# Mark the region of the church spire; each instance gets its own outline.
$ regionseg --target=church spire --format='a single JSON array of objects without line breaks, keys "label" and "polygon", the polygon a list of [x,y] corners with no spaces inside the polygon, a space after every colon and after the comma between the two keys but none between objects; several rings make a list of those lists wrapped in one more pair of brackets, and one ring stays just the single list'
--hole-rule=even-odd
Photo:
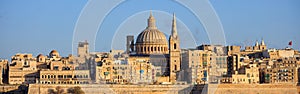
[{"label": "church spire", "polygon": [[175,13],[173,14],[172,29],[171,34],[169,38],[169,55],[170,59],[169,61],[170,75],[169,80],[172,82],[176,82],[174,81],[178,80],[177,75],[176,75],[180,70],[181,61],[180,50],[180,41],[177,33],[176,20]]},{"label": "church spire", "polygon": [[256,40],[255,46],[259,46],[258,40]]},{"label": "church spire", "polygon": [[262,37],[261,44],[261,45],[265,45],[264,39]]},{"label": "church spire", "polygon": [[173,17],[172,28],[171,36],[174,38],[177,38],[177,31],[176,20],[175,13],[173,13]]},{"label": "church spire", "polygon": [[147,29],[157,29],[157,28],[155,24],[155,19],[152,14],[152,11],[150,11],[150,15],[148,19],[148,25]]}]

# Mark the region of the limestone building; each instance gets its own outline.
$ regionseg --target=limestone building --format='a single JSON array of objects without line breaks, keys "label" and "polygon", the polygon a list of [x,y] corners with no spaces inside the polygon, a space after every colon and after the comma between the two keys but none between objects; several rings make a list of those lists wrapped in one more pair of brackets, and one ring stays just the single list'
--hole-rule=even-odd
[{"label": "limestone building", "polygon": [[[168,66],[162,78],[166,77],[170,77],[165,81],[170,82],[176,82],[178,74],[178,73],[181,69],[181,62],[180,45],[180,41],[179,37],[177,33],[176,20],[175,14],[174,13],[173,18],[171,34],[168,41],[167,39],[164,33],[163,33],[157,28],[155,24],[155,19],[151,12],[150,15],[148,19],[148,25],[145,30],[140,33],[137,37],[136,41],[134,44],[132,37],[127,37],[128,42],[126,51],[132,53],[130,53],[129,60],[131,60],[134,62],[130,62],[128,63],[134,66],[139,66],[140,64],[134,61],[139,60],[139,58],[143,59],[145,63],[151,64],[155,62],[150,62],[151,58],[151,56],[158,55],[162,55],[162,57],[156,57],[155,59],[162,61],[166,60],[166,62],[158,62]],[[138,71],[147,71],[142,69]],[[130,51],[129,50],[128,48],[131,48]]]},{"label": "limestone building", "polygon": [[203,44],[197,47],[198,50],[205,50],[210,51],[215,53],[215,55],[220,56],[228,55],[227,54],[229,50],[227,49],[229,48],[222,45],[209,45]]},{"label": "limestone building", "polygon": [[61,57],[58,51],[54,50],[53,50],[46,56],[40,54],[36,57],[33,57],[32,54],[17,54],[11,57],[11,63],[8,68],[9,69],[8,74],[8,84],[31,84],[35,83],[44,84],[84,84],[89,83],[91,82],[90,75],[90,70],[86,70],[86,67],[81,67],[85,64],[82,64],[77,62],[80,57],[76,58],[74,58],[71,54],[67,57]]},{"label": "limestone building", "polygon": [[108,56],[111,56],[107,53],[98,53],[96,54],[95,55],[95,62],[97,66],[96,67],[95,79],[96,83],[105,83],[109,82],[113,80],[112,77],[113,70],[112,72],[113,63],[111,57]]},{"label": "limestone building", "polygon": [[235,74],[232,75],[232,83],[235,84],[242,84],[240,83],[246,84],[244,83],[249,84],[259,84],[259,69],[257,65],[255,64],[249,64],[249,65],[245,67],[245,73],[243,73],[239,74],[238,71],[235,71]]},{"label": "limestone building", "polygon": [[240,52],[240,55],[246,55],[250,57],[248,58],[259,58],[263,57],[263,51],[267,50],[267,46],[264,41],[262,38],[261,43],[257,42],[259,41],[256,41],[254,46],[246,46],[245,49]]},{"label": "limestone building", "polygon": [[8,64],[8,60],[6,60],[0,59],[0,71],[1,69],[0,73],[0,77],[1,75],[0,80],[0,84],[4,84],[2,83],[7,82],[7,78],[8,66],[9,62]]},{"label": "limestone building", "polygon": [[236,55],[233,55],[229,57],[228,58],[227,74],[229,76],[230,76],[236,73],[234,72],[237,71],[242,67],[240,66],[242,66],[240,62],[240,55],[238,54],[234,54]]},{"label": "limestone building", "polygon": [[290,48],[286,48],[284,49],[277,49],[279,50],[275,49],[269,49],[262,52],[264,58],[276,59],[280,58],[284,58],[297,57],[295,56],[297,51]]},{"label": "limestone building", "polygon": [[33,56],[32,58],[32,54],[17,54],[13,56],[12,57],[11,62],[12,62],[9,66],[8,79],[8,83],[11,84],[25,84],[36,83],[38,72],[38,70],[36,66],[36,60]]},{"label": "limestone building", "polygon": [[89,54],[89,45],[87,41],[83,42],[79,42],[77,50],[78,57],[82,57],[90,55]]},{"label": "limestone building", "polygon": [[254,51],[260,51],[268,49],[267,48],[267,47],[263,39],[262,38],[260,45],[258,41],[256,41],[254,46],[246,46],[244,51],[247,52],[254,52],[252,51],[256,52]]},{"label": "limestone building", "polygon": [[271,84],[278,83],[292,83],[297,84],[298,82],[299,73],[298,75],[299,70],[299,66],[300,60],[299,58],[295,58],[291,57],[289,58],[280,58],[275,61],[273,65],[269,67],[264,70],[263,77],[265,79],[262,79],[264,83],[273,83]]},{"label": "limestone building", "polygon": [[[95,79],[96,83],[116,83],[121,84],[132,83],[133,79],[134,80],[131,76],[135,75],[134,74],[132,71],[132,69],[131,65],[128,64],[126,59],[121,57],[116,53],[119,52],[125,52],[123,51],[113,51],[113,50],[109,52],[111,53],[96,53],[95,56],[96,56],[95,61],[97,63],[96,70]],[[117,58],[114,57],[119,57]]]},{"label": "limestone building", "polygon": [[90,72],[90,70],[86,70],[85,67],[81,67],[83,66],[79,64],[81,63],[76,63],[73,56],[71,55],[70,55],[67,57],[60,57],[58,52],[56,50],[52,50],[49,54],[49,59],[52,61],[49,61],[48,66],[50,66],[45,69],[40,69],[39,71],[39,75],[36,77],[39,77],[39,83],[42,84],[86,84],[91,83]]},{"label": "limestone building", "polygon": [[187,50],[182,53],[182,62],[184,62],[186,63],[182,65],[182,69],[184,72],[184,76],[183,80],[189,82],[187,83],[198,84],[202,84],[209,80],[208,79],[209,68],[211,61],[211,56],[212,52],[207,50]]},{"label": "limestone building", "polygon": [[211,67],[210,66],[209,76],[210,74],[209,82],[215,83],[219,83],[219,80],[223,78],[223,77],[227,77],[227,75],[228,69],[227,71],[228,65],[227,66],[228,62],[228,59],[227,61],[228,56],[226,55],[222,56],[218,56],[214,54],[216,53],[212,53],[210,65]]},{"label": "limestone building", "polygon": [[240,54],[241,48],[241,46],[229,46],[225,47],[227,48],[227,55],[230,56],[234,54]]}]

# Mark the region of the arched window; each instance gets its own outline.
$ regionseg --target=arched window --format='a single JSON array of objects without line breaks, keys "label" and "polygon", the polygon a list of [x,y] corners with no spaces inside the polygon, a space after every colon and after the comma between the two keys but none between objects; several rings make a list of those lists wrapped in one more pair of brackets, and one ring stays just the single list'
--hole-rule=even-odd
[{"label": "arched window", "polygon": [[154,49],[155,52],[157,50],[155,46]]},{"label": "arched window", "polygon": [[174,70],[177,70],[177,65],[174,65]]},{"label": "arched window", "polygon": [[26,61],[25,60],[24,65],[28,65],[28,62]]},{"label": "arched window", "polygon": [[140,46],[140,51],[143,52],[143,48],[141,47]]},{"label": "arched window", "polygon": [[177,46],[175,42],[174,45],[174,49],[178,49],[177,48],[176,46]]},{"label": "arched window", "polygon": [[151,47],[151,51],[153,51],[153,47]]}]

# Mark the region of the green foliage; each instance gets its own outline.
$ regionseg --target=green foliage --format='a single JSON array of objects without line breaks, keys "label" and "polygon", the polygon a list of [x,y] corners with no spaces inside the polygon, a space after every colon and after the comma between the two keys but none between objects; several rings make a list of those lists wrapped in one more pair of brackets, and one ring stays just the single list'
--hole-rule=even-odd
[{"label": "green foliage", "polygon": [[75,94],[85,94],[84,91],[80,88],[82,87],[77,86],[76,87],[70,88],[68,89],[68,93]]}]

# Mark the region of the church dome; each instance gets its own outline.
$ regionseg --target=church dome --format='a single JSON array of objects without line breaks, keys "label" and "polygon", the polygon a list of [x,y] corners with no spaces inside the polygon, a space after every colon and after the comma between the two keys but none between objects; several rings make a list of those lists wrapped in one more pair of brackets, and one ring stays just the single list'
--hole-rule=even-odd
[{"label": "church dome", "polygon": [[53,50],[49,53],[52,54],[56,54],[59,53],[55,50]]},{"label": "church dome", "polygon": [[46,58],[43,54],[39,54],[37,57],[37,62],[40,62],[45,61]]},{"label": "church dome", "polygon": [[40,54],[36,57],[39,58],[43,58],[46,57],[42,54]]},{"label": "church dome", "polygon": [[140,33],[137,38],[136,41],[135,46],[137,55],[138,54],[148,54],[146,55],[153,54],[167,54],[168,52],[168,43],[165,34],[158,30],[155,24],[155,20],[151,13],[150,12],[150,17],[148,19],[148,25],[145,30]]},{"label": "church dome", "polygon": [[148,43],[153,44],[167,44],[167,40],[165,35],[163,34],[165,33],[163,33],[157,29],[145,29],[144,31],[139,34],[137,38],[136,43],[143,43],[150,44]]},{"label": "church dome", "polygon": [[52,50],[49,54],[50,57],[57,56],[55,57],[59,57],[59,55],[58,51],[54,50]]}]

